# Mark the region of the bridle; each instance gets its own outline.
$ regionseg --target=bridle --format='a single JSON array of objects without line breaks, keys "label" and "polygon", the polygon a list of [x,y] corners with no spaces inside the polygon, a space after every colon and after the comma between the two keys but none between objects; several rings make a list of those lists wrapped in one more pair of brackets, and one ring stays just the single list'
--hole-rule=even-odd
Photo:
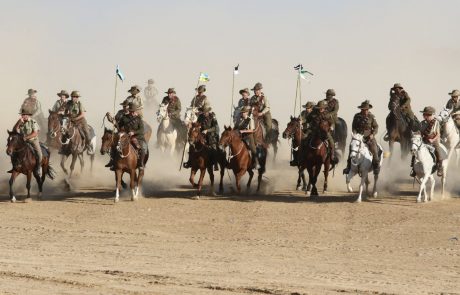
[{"label": "bridle", "polygon": [[[126,134],[127,133],[119,133],[119,137],[118,142],[116,148],[119,153],[121,158],[125,158],[129,156],[131,153],[131,149],[129,140],[129,136],[128,139],[128,143],[123,146],[122,139]],[[125,155],[123,155],[123,148],[127,146],[126,145],[128,145],[128,153]]]},{"label": "bridle", "polygon": [[[230,147],[230,152],[228,157],[228,161],[229,161],[233,158],[236,157],[242,152],[244,145],[243,141],[240,142],[240,147],[237,153],[233,154],[232,153],[231,149]],[[225,149],[225,147],[230,145],[234,140],[235,131],[230,131],[230,134],[228,139],[224,145],[223,145]]]}]

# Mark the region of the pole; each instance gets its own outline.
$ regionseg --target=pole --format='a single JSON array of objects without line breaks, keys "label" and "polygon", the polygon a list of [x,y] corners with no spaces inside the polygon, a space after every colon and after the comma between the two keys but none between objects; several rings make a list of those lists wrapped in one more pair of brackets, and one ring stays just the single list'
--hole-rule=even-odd
[{"label": "pole", "polygon": [[115,115],[116,106],[117,92],[117,88],[118,78],[116,73],[115,76],[115,86],[114,99],[113,108],[113,112]]},{"label": "pole", "polygon": [[301,114],[302,110],[302,94],[301,83],[300,74],[298,79],[299,83],[299,87],[298,85],[299,89],[299,115]]},{"label": "pole", "polygon": [[294,109],[294,113],[293,114],[295,118],[295,113],[297,105],[296,106],[297,102],[298,93],[299,85],[299,76],[297,79],[296,89],[295,100]]},{"label": "pole", "polygon": [[233,71],[232,88],[232,96],[230,112],[230,121],[229,123],[231,127],[232,124],[233,111],[234,105],[234,92],[235,76],[235,71]]}]

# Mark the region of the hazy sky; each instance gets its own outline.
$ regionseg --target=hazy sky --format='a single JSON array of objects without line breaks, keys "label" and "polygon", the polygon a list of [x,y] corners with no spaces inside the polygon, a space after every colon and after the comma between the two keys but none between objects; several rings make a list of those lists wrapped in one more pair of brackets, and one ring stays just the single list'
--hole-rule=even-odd
[{"label": "hazy sky", "polygon": [[357,105],[364,99],[370,99],[381,123],[383,133],[389,89],[396,82],[402,83],[413,99],[414,110],[418,111],[427,104],[432,104],[438,109],[448,100],[448,92],[459,87],[460,48],[459,1],[149,1],[44,1],[0,0],[0,28],[1,50],[0,75],[2,108],[1,113],[5,129],[14,123],[19,106],[29,88],[35,88],[45,109],[50,108],[57,97],[55,93],[63,89],[79,89],[87,109],[90,123],[99,128],[104,112],[112,110],[114,91],[114,72],[116,64],[120,65],[128,79],[119,87],[118,102],[127,95],[126,90],[133,84],[145,86],[148,78],[154,78],[161,94],[169,87],[175,87],[183,104],[190,104],[199,71],[208,72],[211,78],[207,93],[222,125],[228,122],[233,67],[239,62],[241,72],[236,81],[236,90],[262,82],[273,109],[273,117],[280,119],[283,128],[292,112],[296,81],[296,74],[291,67],[300,62],[315,75],[311,82],[302,86],[302,101],[323,99],[326,88],[334,88],[341,105],[340,115],[350,122]]}]

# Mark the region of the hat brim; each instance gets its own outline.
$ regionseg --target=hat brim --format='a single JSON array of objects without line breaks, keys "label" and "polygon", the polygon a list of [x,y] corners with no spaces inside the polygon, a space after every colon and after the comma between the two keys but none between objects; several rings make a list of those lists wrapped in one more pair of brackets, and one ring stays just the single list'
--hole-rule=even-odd
[{"label": "hat brim", "polygon": [[250,94],[249,91],[244,90],[240,90],[239,93],[241,95],[244,93]]},{"label": "hat brim", "polygon": [[452,92],[450,93],[448,93],[448,95],[453,96],[460,96],[460,93],[456,93]]},{"label": "hat brim", "polygon": [[360,109],[372,109],[373,107],[374,106],[370,105],[366,107],[360,106],[357,107]]},{"label": "hat brim", "polygon": [[428,115],[434,115],[434,113],[432,112],[421,111],[419,112],[423,114],[423,115],[427,114]]},{"label": "hat brim", "polygon": [[17,114],[22,115],[28,115],[32,116],[32,113],[26,112],[21,112]]},{"label": "hat brim", "polygon": [[68,98],[71,96],[69,94],[61,93],[57,93],[57,95],[58,97],[65,96]]}]

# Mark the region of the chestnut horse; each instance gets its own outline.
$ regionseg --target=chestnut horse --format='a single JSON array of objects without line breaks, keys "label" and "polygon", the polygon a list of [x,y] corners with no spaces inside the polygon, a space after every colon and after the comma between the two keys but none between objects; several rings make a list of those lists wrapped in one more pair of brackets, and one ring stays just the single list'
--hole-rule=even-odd
[{"label": "chestnut horse", "polygon": [[[211,148],[207,146],[205,137],[201,131],[201,124],[196,122],[191,124],[188,134],[188,141],[191,147],[189,156],[191,164],[191,172],[189,180],[193,187],[197,189],[197,198],[201,197],[201,191],[204,177],[207,169],[211,182],[210,187],[210,191],[211,195],[215,195],[214,188],[214,177],[213,166],[210,153],[212,152]],[[216,159],[220,168],[220,174],[219,193],[223,193],[223,181],[226,165],[226,156],[224,150],[219,150],[216,156]],[[194,178],[198,169],[200,172],[198,183],[194,183]]]},{"label": "chestnut horse", "polygon": [[322,121],[319,126],[319,130],[313,134],[313,135],[302,141],[302,145],[306,146],[301,150],[305,150],[305,153],[303,152],[299,154],[299,171],[303,171],[306,167],[309,175],[309,180],[307,190],[307,195],[309,191],[311,196],[318,196],[316,185],[319,173],[320,174],[322,166],[324,165],[324,174],[325,178],[324,183],[323,193],[327,191],[327,182],[331,164],[331,158],[328,152],[327,141],[327,133],[330,129],[330,124],[326,121]]},{"label": "chestnut horse", "polygon": [[300,144],[302,140],[302,132],[301,127],[300,118],[291,116],[290,121],[282,135],[286,139],[292,139],[292,144],[291,149],[297,153],[297,166],[299,170],[298,178],[296,188],[299,191],[301,187],[300,185],[302,180],[303,183],[302,190],[307,190],[307,187],[305,177],[304,169],[299,169],[302,167],[299,163],[299,158],[302,151],[302,145]]},{"label": "chestnut horse", "polygon": [[279,124],[277,120],[276,119],[272,119],[272,129],[267,134],[263,121],[263,117],[258,117],[259,103],[257,102],[252,105],[252,114],[256,128],[256,130],[260,125],[263,130],[261,130],[261,135],[262,134],[266,133],[265,137],[261,136],[265,143],[266,141],[267,148],[270,144],[273,148],[274,153],[273,160],[275,162],[278,149],[279,133]]},{"label": "chestnut horse", "polygon": [[55,173],[54,169],[50,166],[49,161],[50,155],[49,151],[42,148],[43,154],[43,159],[41,164],[42,170],[42,175],[38,175],[35,168],[37,164],[37,159],[31,146],[25,142],[22,135],[16,132],[12,132],[8,131],[7,149],[6,152],[11,158],[13,164],[13,168],[9,182],[9,194],[11,202],[15,202],[16,198],[14,194],[13,187],[14,182],[17,176],[22,173],[27,176],[27,184],[26,182],[27,194],[26,201],[31,200],[30,191],[32,174],[34,176],[37,182],[39,191],[38,198],[40,201],[43,188],[43,184],[47,175],[50,179],[54,179]]},{"label": "chestnut horse", "polygon": [[58,150],[60,150],[62,145],[61,140],[61,128],[60,115],[56,112],[49,110],[48,125],[47,141],[47,145],[51,148]]}]

